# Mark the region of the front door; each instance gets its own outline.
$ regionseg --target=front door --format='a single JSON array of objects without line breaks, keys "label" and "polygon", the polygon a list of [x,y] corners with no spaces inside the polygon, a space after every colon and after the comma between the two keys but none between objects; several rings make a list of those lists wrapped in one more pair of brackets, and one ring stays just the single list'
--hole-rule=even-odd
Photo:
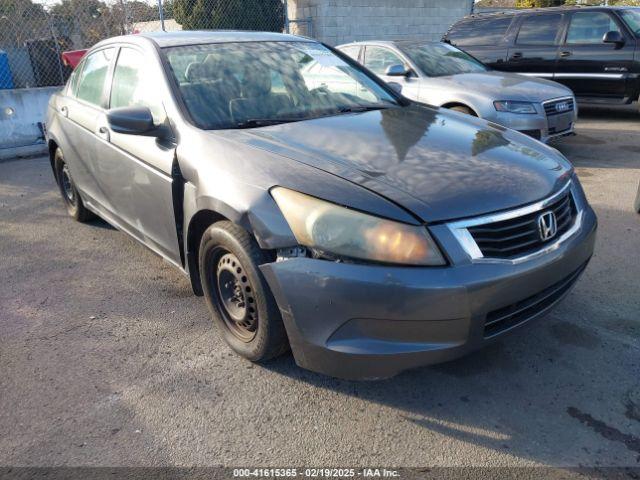
[{"label": "front door", "polygon": [[[576,96],[583,97],[617,98],[622,99],[626,93],[627,76],[632,66],[635,47],[635,41],[624,33],[624,29],[610,13],[603,11],[579,11],[572,13],[564,42],[560,49],[560,55],[554,79],[572,89]],[[618,31],[625,39],[625,44],[617,44],[603,43],[603,36],[610,31]]]},{"label": "front door", "polygon": [[563,14],[556,13],[552,14],[546,14],[526,15],[521,21],[514,43],[509,49],[507,64],[503,70],[546,78],[553,77],[558,54],[558,43],[562,28]]},{"label": "front door", "polygon": [[[175,263],[180,265],[180,255],[174,211],[171,174],[175,153],[175,146],[171,140],[117,133],[109,128],[105,114],[97,121],[101,145],[98,163],[100,183],[119,222],[121,227],[151,248]],[[122,47],[118,53],[111,83],[109,107],[147,106],[151,111],[156,124],[163,124],[167,120],[161,97],[168,92],[161,93],[163,76],[158,65],[147,60],[142,52],[131,47]]]}]

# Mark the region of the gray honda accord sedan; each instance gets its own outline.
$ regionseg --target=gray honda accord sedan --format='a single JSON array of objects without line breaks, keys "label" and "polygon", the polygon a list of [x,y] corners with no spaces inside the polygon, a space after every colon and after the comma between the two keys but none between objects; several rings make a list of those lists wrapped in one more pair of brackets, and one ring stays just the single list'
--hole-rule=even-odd
[{"label": "gray honda accord sedan", "polygon": [[204,295],[218,330],[233,350],[252,361],[264,361],[291,349],[299,366],[338,377],[357,379],[388,377],[408,368],[444,361],[463,355],[544,314],[570,290],[586,267],[594,248],[596,219],[570,163],[558,151],[521,134],[486,121],[412,103],[347,56],[311,39],[281,34],[237,32],[177,32],[118,37],[97,44],[86,55],[63,90],[50,99],[47,124],[51,164],[69,215],[81,222],[97,215],[135,238],[186,274],[196,295]]}]

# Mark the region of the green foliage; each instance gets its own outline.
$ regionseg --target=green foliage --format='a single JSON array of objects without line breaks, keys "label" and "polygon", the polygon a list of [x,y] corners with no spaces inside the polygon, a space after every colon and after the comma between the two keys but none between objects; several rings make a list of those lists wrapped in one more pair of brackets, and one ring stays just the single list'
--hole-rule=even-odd
[{"label": "green foliage", "polygon": [[250,30],[273,31],[281,32],[284,27],[284,14],[282,0],[173,0],[172,5],[173,14],[176,21],[186,30],[231,29]]},{"label": "green foliage", "polygon": [[564,5],[564,0],[516,0],[515,4],[516,8],[545,8]]}]

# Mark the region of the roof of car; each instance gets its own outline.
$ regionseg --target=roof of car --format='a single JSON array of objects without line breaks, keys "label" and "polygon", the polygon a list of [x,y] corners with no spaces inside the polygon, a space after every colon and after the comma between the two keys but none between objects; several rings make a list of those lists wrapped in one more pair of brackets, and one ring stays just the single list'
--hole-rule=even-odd
[{"label": "roof of car", "polygon": [[224,30],[212,30],[210,31],[187,31],[157,32],[143,33],[111,38],[99,43],[103,44],[120,41],[126,41],[136,43],[140,41],[139,39],[147,39],[152,41],[162,48],[166,47],[207,44],[212,43],[251,42],[280,41],[303,41],[310,42],[315,40],[300,36],[271,32],[244,31]]},{"label": "roof of car", "polygon": [[423,45],[432,44],[434,45],[443,43],[443,42],[423,40],[367,40],[365,41],[359,41],[346,44],[339,45],[337,48],[339,49],[350,46],[364,46],[368,45],[391,46],[400,46]]},{"label": "roof of car", "polygon": [[465,19],[473,19],[497,16],[504,16],[521,15],[529,13],[561,12],[566,11],[581,10],[599,10],[608,9],[612,10],[631,9],[638,8],[633,6],[624,6],[620,5],[614,6],[606,6],[602,5],[598,6],[587,6],[576,5],[572,6],[563,6],[528,9],[511,9],[503,11],[493,12],[479,12],[466,16]]}]

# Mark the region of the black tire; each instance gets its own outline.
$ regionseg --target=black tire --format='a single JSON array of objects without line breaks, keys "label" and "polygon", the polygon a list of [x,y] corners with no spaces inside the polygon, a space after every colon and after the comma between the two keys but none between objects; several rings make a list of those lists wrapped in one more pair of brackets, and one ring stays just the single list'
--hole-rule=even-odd
[{"label": "black tire", "polygon": [[289,347],[285,329],[275,300],[258,266],[273,260],[266,252],[260,249],[255,240],[247,231],[229,221],[221,221],[210,226],[203,235],[199,251],[199,267],[205,298],[212,315],[213,320],[227,343],[236,353],[253,362],[260,362],[268,360],[287,352]]},{"label": "black tire", "polygon": [[476,113],[470,108],[466,106],[461,105],[457,105],[455,106],[449,107],[449,109],[463,113],[476,117],[477,117]]},{"label": "black tire", "polygon": [[85,207],[81,197],[75,185],[67,164],[65,163],[63,154],[61,149],[57,147],[54,157],[54,168],[56,180],[59,187],[62,198],[68,213],[74,219],[79,222],[85,222],[95,218],[95,215]]}]

